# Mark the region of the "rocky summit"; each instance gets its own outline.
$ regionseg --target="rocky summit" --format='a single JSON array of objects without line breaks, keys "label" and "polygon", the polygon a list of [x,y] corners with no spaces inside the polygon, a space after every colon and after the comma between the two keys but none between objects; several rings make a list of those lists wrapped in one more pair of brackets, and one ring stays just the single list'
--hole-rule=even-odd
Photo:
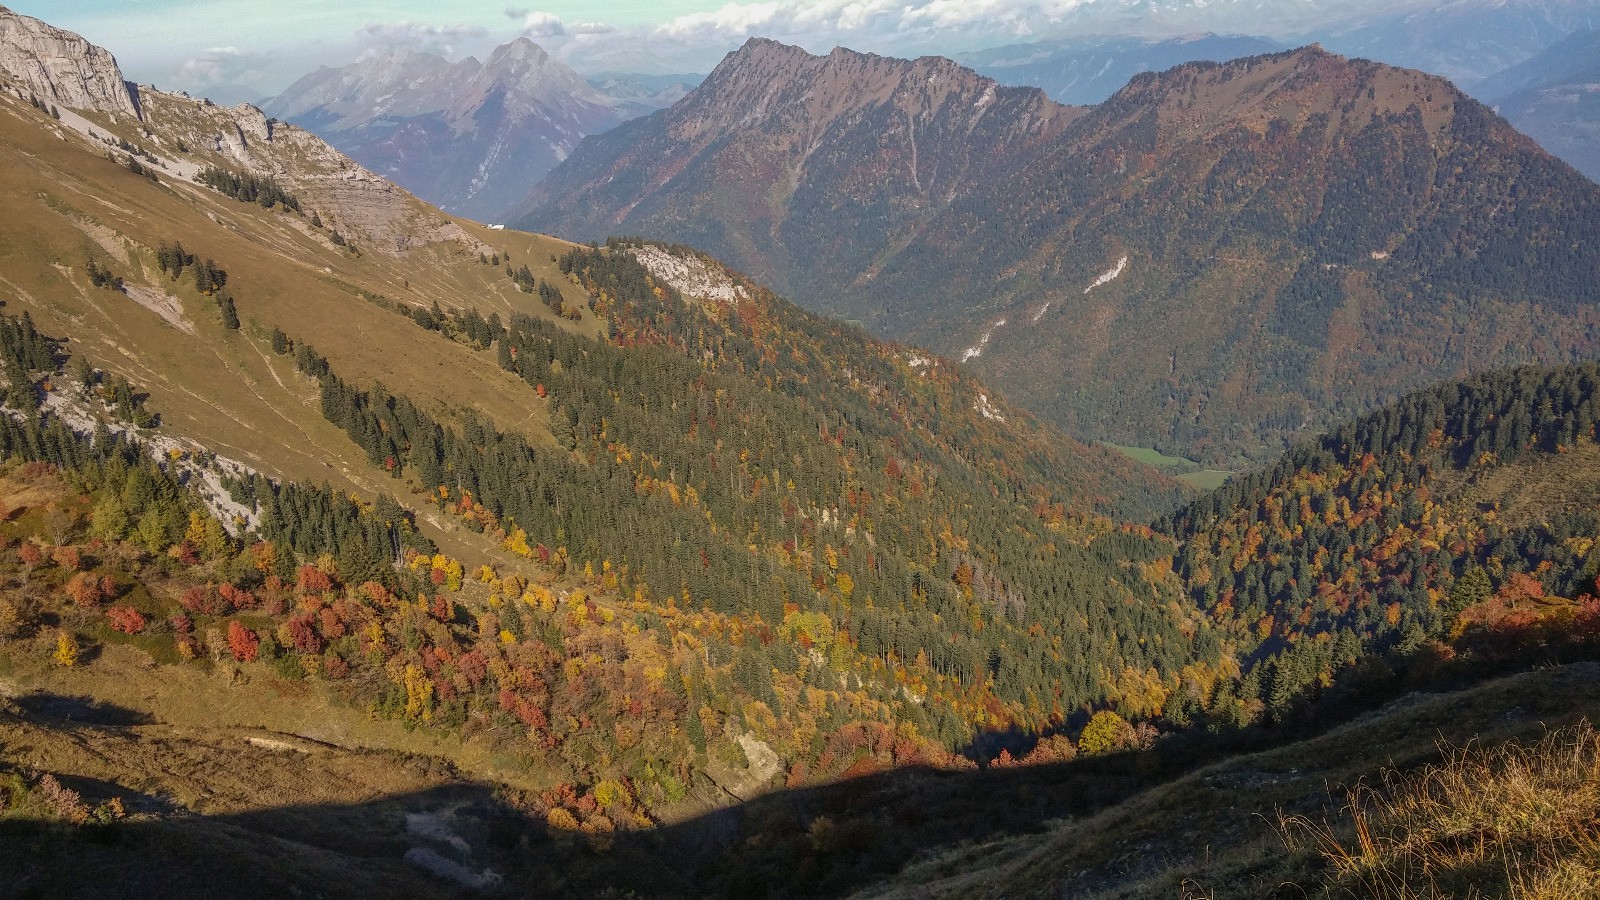
[{"label": "rocky summit", "polygon": [[89,109],[121,114],[137,119],[141,117],[138,88],[124,80],[112,54],[77,35],[54,27],[37,19],[18,15],[0,6],[0,69],[46,102],[77,109]]}]

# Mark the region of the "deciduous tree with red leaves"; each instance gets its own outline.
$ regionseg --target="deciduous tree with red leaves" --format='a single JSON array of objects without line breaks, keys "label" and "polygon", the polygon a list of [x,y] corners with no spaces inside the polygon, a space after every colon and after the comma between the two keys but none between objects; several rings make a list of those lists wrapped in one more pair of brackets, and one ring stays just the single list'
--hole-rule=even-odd
[{"label": "deciduous tree with red leaves", "polygon": [[259,639],[255,633],[241,624],[236,620],[231,620],[228,626],[228,643],[231,651],[236,660],[243,662],[249,662],[256,658],[259,648]]},{"label": "deciduous tree with red leaves", "polygon": [[300,567],[298,574],[298,590],[304,594],[320,594],[333,589],[333,580],[329,575],[323,572],[315,565],[307,564]]}]

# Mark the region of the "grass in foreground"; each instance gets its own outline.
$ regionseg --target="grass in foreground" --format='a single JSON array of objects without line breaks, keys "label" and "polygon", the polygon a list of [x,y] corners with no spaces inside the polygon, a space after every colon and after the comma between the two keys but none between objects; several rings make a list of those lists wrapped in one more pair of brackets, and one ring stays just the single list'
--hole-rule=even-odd
[{"label": "grass in foreground", "polygon": [[1390,899],[1505,897],[1523,900],[1582,900],[1600,897],[1600,734],[1586,721],[1570,728],[1552,732],[1531,745],[1508,742],[1495,747],[1442,748],[1444,761],[1410,773],[1386,772],[1382,787],[1352,790],[1344,821],[1333,827],[1296,816],[1282,820],[1281,829],[1292,849],[1314,844],[1330,865],[1329,894]]}]

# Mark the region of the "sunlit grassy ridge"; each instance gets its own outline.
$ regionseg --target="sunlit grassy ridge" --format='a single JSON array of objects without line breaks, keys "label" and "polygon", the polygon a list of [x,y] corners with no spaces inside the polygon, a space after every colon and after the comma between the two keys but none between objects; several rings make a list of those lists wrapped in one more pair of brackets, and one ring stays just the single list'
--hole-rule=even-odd
[{"label": "sunlit grassy ridge", "polygon": [[1326,886],[1358,896],[1396,900],[1442,897],[1506,897],[1518,900],[1576,900],[1600,896],[1600,734],[1586,721],[1548,734],[1538,741],[1440,748],[1444,759],[1414,772],[1386,771],[1378,784],[1352,790],[1347,807],[1332,825],[1297,816],[1284,821],[1283,830],[1290,847],[1314,846],[1334,869]]}]

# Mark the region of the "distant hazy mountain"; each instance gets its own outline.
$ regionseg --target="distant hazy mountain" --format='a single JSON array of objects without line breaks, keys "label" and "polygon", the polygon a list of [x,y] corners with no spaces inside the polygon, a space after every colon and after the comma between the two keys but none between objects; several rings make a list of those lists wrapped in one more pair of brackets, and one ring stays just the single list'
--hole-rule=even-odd
[{"label": "distant hazy mountain", "polygon": [[584,135],[606,130],[638,112],[640,101],[621,104],[602,93],[525,37],[496,49],[485,64],[472,57],[456,63],[413,50],[370,56],[340,69],[323,68],[304,77],[264,106],[268,113],[316,132],[351,157],[447,210],[484,221],[499,218],[510,198],[523,196],[530,185],[566,156]]},{"label": "distant hazy mountain", "polygon": [[1529,60],[1474,85],[1472,93],[1495,105],[1518,129],[1538,140],[1540,144],[1596,181],[1600,181],[1600,31],[1588,30],[1576,33]]},{"label": "distant hazy mountain", "polygon": [[703,80],[705,76],[697,73],[656,75],[633,73],[606,72],[590,76],[587,80],[590,85],[613,101],[619,109],[632,116],[643,115],[667,107],[678,101]]},{"label": "distant hazy mountain", "polygon": [[1526,60],[1575,31],[1600,27],[1600,2],[1589,0],[1438,0],[1423,4],[1399,4],[1392,12],[1368,17],[1352,13],[1348,19],[1308,33],[1336,52],[1418,69],[1441,75],[1466,86]]},{"label": "distant hazy mountain", "polygon": [[541,184],[521,222],[578,239],[637,233],[706,247],[815,307],[970,361],[1017,398],[1081,434],[1146,444],[1170,444],[1218,458],[1261,454],[1288,436],[1433,380],[1488,366],[1597,354],[1600,192],[1444,79],[1312,49],[1145,74],[1093,111],[1054,103],[1035,90],[1005,87],[943,59],[897,60],[837,50],[825,58],[759,39],[730,56],[680,104],[587,140]]},{"label": "distant hazy mountain", "polygon": [[[1196,32],[1257,35],[1289,45],[1319,42],[1335,52],[1423,70],[1448,77],[1464,86],[1531,57],[1546,47],[1579,29],[1600,27],[1600,0],[1102,0],[1080,4],[1061,14],[1057,27],[1068,34],[1174,37]],[[983,69],[976,60],[962,60]],[[1053,85],[1039,84],[1054,93]]]},{"label": "distant hazy mountain", "polygon": [[1136,37],[1094,37],[1011,45],[956,56],[957,61],[1005,85],[1038,87],[1060,103],[1085,105],[1099,103],[1120,89],[1136,74],[1147,71],[1161,71],[1183,63],[1201,60],[1219,61],[1285,50],[1284,46],[1268,39],[1248,36],[1221,36],[1207,33],[1159,41]]}]

